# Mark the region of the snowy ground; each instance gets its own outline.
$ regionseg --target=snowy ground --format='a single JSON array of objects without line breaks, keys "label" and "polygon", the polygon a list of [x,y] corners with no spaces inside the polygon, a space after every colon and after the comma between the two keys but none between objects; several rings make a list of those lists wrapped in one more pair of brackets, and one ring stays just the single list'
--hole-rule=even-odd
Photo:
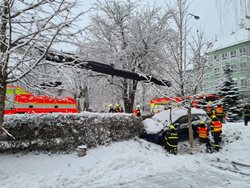
[{"label": "snowy ground", "polygon": [[27,154],[0,154],[0,188],[32,188],[63,187],[72,188],[79,187],[83,188],[88,187],[98,187],[113,188],[120,187],[124,188],[137,187],[145,188],[168,187],[182,188],[187,187],[215,187],[229,187],[234,188],[238,187],[245,188],[250,187],[250,150],[249,146],[250,140],[250,126],[245,126],[241,123],[234,124],[230,123],[223,126],[224,136],[223,148],[220,152],[211,154],[204,153],[205,148],[197,143],[191,153],[187,146],[187,142],[181,142],[179,145],[179,151],[178,155],[166,155],[165,151],[159,146],[140,139],[123,142],[115,143],[109,146],[104,146],[89,150],[86,156],[79,158],[76,153],[64,154],[51,154],[53,155],[31,153]]}]

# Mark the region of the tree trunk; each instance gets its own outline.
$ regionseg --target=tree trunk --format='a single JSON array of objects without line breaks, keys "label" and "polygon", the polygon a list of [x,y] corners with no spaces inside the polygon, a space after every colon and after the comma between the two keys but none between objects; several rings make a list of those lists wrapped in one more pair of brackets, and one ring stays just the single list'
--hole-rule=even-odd
[{"label": "tree trunk", "polygon": [[[123,96],[125,111],[127,113],[131,113],[133,112],[133,108],[135,99],[135,95],[138,81],[133,80],[130,84],[128,80],[124,79],[123,86]],[[131,85],[132,83],[132,87]]]},{"label": "tree trunk", "polygon": [[[0,26],[0,52],[1,56],[0,63],[0,126],[2,126],[3,122],[4,114],[5,102],[7,79],[7,71],[6,73],[7,68],[6,63],[8,63],[9,55],[6,55],[6,58],[4,54],[7,50],[6,42],[7,40],[6,36],[8,19],[7,20],[9,11],[8,6],[9,1],[4,1],[3,6],[4,4],[4,7],[1,14],[0,21],[2,22]],[[3,131],[0,127],[0,138],[2,135]]]},{"label": "tree trunk", "polygon": [[192,120],[191,111],[191,104],[189,108],[188,106],[188,125],[189,139],[189,143],[191,148],[193,148],[193,134],[192,123],[191,118]]},{"label": "tree trunk", "polygon": [[[6,77],[1,75],[0,73],[1,78],[0,79],[0,126],[2,126],[4,118],[5,100],[6,92],[6,79],[5,79]],[[0,138],[1,138],[3,131],[0,127]]]}]

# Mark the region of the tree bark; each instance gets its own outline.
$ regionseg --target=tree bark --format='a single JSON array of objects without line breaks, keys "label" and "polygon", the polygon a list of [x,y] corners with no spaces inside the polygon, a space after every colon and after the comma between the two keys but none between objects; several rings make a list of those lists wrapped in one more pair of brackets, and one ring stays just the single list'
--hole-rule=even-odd
[{"label": "tree bark", "polygon": [[[0,126],[2,126],[3,125],[4,117],[5,102],[6,90],[6,76],[4,76],[1,74],[0,73],[1,78],[0,79]],[[3,131],[0,127],[0,138],[1,138]]]},{"label": "tree bark", "polygon": [[193,135],[192,122],[191,107],[191,103],[189,108],[188,106],[188,125],[189,139],[189,143],[191,148],[193,148]]},{"label": "tree bark", "polygon": [[[8,59],[9,57],[7,54],[6,58],[4,54],[6,52],[7,48],[6,42],[7,40],[6,36],[8,19],[7,18],[9,12],[8,5],[8,1],[4,1],[4,7],[2,12],[0,15],[0,21],[2,22],[0,26],[0,55],[1,53],[0,60],[0,126],[2,126],[4,118],[5,101],[7,80],[7,71],[6,73],[7,68],[6,63],[8,63]],[[2,135],[3,131],[0,127],[0,138]]]},{"label": "tree bark", "polygon": [[123,86],[124,90],[123,88],[123,96],[125,111],[127,113],[132,113],[133,111],[134,102],[135,98],[136,89],[137,87],[138,81],[133,80],[130,84],[127,79],[124,79]]}]

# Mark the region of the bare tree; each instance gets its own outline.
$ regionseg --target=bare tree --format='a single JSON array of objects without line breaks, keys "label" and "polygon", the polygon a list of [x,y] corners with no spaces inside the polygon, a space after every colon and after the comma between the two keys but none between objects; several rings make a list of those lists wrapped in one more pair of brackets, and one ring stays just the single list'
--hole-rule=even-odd
[{"label": "bare tree", "polygon": [[204,59],[207,51],[210,46],[209,43],[205,42],[203,33],[198,31],[197,30],[196,35],[192,35],[189,27],[188,20],[191,18],[199,19],[199,17],[188,12],[188,0],[176,0],[176,3],[173,5],[168,5],[171,14],[173,19],[173,26],[174,24],[172,35],[170,35],[166,38],[165,43],[162,49],[163,54],[162,59],[162,70],[165,70],[165,74],[168,79],[172,81],[173,85],[172,89],[168,92],[167,96],[171,97],[176,96],[182,97],[183,101],[182,106],[188,110],[188,118],[189,138],[190,146],[193,147],[193,134],[191,122],[191,117],[192,97],[187,100],[187,96],[195,96],[205,74],[205,63]]},{"label": "bare tree", "polygon": [[[98,1],[96,8],[98,14],[92,17],[88,32],[89,40],[88,51],[92,46],[92,51],[99,55],[97,59],[111,64],[112,63],[117,67],[126,70],[143,73],[152,73],[156,66],[158,60],[157,57],[158,49],[160,45],[165,38],[168,26],[167,21],[169,18],[167,14],[161,15],[160,13],[160,9],[156,7],[150,8],[144,8],[138,10],[138,4],[129,0],[125,1],[118,1],[112,0],[110,1]],[[125,79],[114,78],[111,83],[117,87],[117,95],[119,95],[123,98],[125,110],[127,112],[132,112],[138,83],[138,81]]]},{"label": "bare tree", "polygon": [[[249,0],[223,0],[225,1],[216,0],[216,3],[219,8],[221,12],[221,15],[230,14],[234,14],[238,25],[238,21],[237,19],[244,17],[250,18],[250,4]],[[221,16],[225,18],[227,17],[223,16]]]},{"label": "bare tree", "polygon": [[[35,68],[42,63],[44,63],[44,58],[51,47],[57,43],[65,43],[71,41],[74,36],[81,32],[75,23],[84,12],[76,13],[75,9],[78,5],[77,1],[69,0],[56,1],[34,0],[29,1],[17,0],[2,0],[0,3],[0,126],[2,125],[4,116],[5,98],[6,87],[8,83],[12,83],[28,76],[33,79],[37,78],[39,71],[35,71]],[[30,79],[25,81],[33,81]]]}]

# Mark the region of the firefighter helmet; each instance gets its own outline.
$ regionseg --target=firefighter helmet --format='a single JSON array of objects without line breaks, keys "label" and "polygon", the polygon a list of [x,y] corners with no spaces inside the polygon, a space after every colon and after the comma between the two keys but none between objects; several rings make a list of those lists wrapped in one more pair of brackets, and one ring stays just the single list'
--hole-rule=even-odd
[{"label": "firefighter helmet", "polygon": [[204,121],[200,121],[200,125],[205,125]]},{"label": "firefighter helmet", "polygon": [[218,121],[218,118],[215,116],[213,116],[212,119],[212,121]]},{"label": "firefighter helmet", "polygon": [[169,130],[175,130],[175,126],[172,124],[169,125]]}]

